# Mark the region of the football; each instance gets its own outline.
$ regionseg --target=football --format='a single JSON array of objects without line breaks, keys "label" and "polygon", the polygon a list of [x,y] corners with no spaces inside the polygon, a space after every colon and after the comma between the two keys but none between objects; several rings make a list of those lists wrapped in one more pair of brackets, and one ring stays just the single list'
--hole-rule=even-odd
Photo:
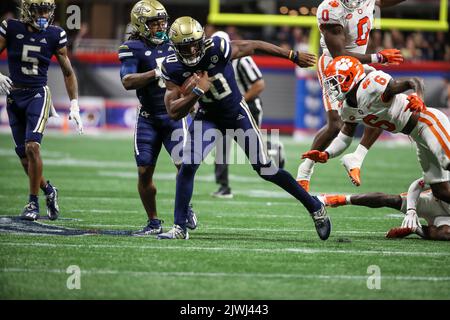
[{"label": "football", "polygon": [[196,85],[197,83],[196,84],[195,74],[193,74],[185,80],[180,89],[181,93],[184,95],[185,95],[189,94]]}]

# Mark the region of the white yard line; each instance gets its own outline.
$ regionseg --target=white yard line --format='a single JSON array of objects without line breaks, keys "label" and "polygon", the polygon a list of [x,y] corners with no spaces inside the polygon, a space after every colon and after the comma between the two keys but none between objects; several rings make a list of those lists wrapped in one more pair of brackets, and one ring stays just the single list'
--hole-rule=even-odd
[{"label": "white yard line", "polygon": [[[112,245],[102,244],[66,244],[39,242],[0,242],[0,250],[2,246],[21,247],[36,247],[59,248],[74,248],[90,250],[93,249],[125,249],[148,250],[169,250],[190,251],[235,252],[268,253],[274,254],[277,253],[287,254],[285,253],[302,254],[333,254],[356,255],[383,256],[406,256],[429,257],[450,257],[450,252],[427,252],[401,251],[367,250],[348,250],[326,249],[302,248],[281,248],[265,249],[253,248],[231,247],[215,247],[163,246],[141,245],[128,245],[116,244]],[[158,241],[155,239],[148,239],[151,241]]]},{"label": "white yard line", "polygon": [[[334,275],[312,274],[269,273],[255,273],[211,272],[156,272],[102,269],[91,269],[83,270],[82,268],[81,273],[87,275],[118,275],[144,277],[200,277],[221,278],[225,277],[238,278],[272,278],[295,279],[331,280],[339,280],[366,281],[368,277],[367,275]],[[381,276],[381,280],[406,281],[424,281],[429,282],[450,281],[450,277],[416,276],[393,276],[386,275]],[[66,274],[66,270],[62,269],[36,269],[14,268],[5,268],[0,269],[0,273],[34,273],[36,274],[47,273]]]}]

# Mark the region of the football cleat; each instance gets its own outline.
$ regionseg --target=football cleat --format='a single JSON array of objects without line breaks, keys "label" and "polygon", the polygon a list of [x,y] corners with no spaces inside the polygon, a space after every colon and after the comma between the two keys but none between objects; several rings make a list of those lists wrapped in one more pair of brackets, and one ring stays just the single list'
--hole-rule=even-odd
[{"label": "football cleat", "polygon": [[355,186],[361,186],[360,167],[361,165],[352,154],[347,154],[341,158],[341,162],[347,172],[348,175],[351,181]]},{"label": "football cleat", "polygon": [[198,223],[197,217],[194,211],[193,210],[192,204],[189,204],[188,211],[188,215],[186,223],[186,227],[192,230],[195,230],[197,227],[197,221]]},{"label": "football cleat", "polygon": [[221,186],[217,191],[211,194],[211,196],[218,198],[227,199],[232,199],[233,197],[233,195],[230,188],[225,186]]},{"label": "football cleat", "polygon": [[310,190],[310,181],[308,180],[297,180],[297,183],[307,192],[311,191]]},{"label": "football cleat", "polygon": [[50,220],[55,220],[58,218],[59,214],[58,196],[58,192],[57,188],[53,187],[53,191],[50,194],[46,195],[47,214]]},{"label": "football cleat", "polygon": [[163,233],[162,224],[164,221],[157,219],[151,219],[150,221],[149,219],[147,226],[146,226],[141,230],[133,233],[132,235],[135,236],[144,236],[157,235]]},{"label": "football cleat", "polygon": [[31,201],[33,202],[29,202],[24,208],[21,215],[21,219],[23,220],[34,221],[38,219],[39,219],[40,215],[39,214],[39,209],[38,205],[35,202]]},{"label": "football cleat", "polygon": [[159,239],[182,239],[187,240],[189,239],[189,235],[187,231],[183,230],[179,225],[174,225],[168,232],[159,234],[157,237]]},{"label": "football cleat", "polygon": [[413,229],[412,228],[404,227],[395,227],[397,228],[393,228],[388,231],[385,236],[387,238],[403,238],[409,235],[414,233]]},{"label": "football cleat", "polygon": [[342,206],[347,204],[346,201],[346,196],[344,195],[323,195],[322,198],[325,205],[331,207],[337,207]]},{"label": "football cleat", "polygon": [[329,217],[327,215],[326,207],[322,204],[320,209],[310,214],[314,222],[316,230],[321,240],[327,240],[330,235],[332,226],[331,225],[331,221]]}]

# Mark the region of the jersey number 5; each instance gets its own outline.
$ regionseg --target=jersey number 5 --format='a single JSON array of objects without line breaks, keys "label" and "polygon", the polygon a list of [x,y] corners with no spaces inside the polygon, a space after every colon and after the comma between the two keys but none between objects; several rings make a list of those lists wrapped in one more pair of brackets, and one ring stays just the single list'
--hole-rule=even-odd
[{"label": "jersey number 5", "polygon": [[30,57],[29,54],[31,52],[35,52],[39,53],[41,51],[41,47],[37,46],[28,45],[24,45],[22,55],[22,62],[28,63],[32,64],[31,68],[23,67],[21,69],[22,73],[26,75],[38,75],[38,68],[39,60],[35,57]]},{"label": "jersey number 5", "polygon": [[369,34],[371,30],[371,26],[370,21],[368,17],[363,17],[365,18],[360,19],[357,26],[358,30],[358,37],[356,41],[357,46],[362,46],[367,44],[369,38]]}]

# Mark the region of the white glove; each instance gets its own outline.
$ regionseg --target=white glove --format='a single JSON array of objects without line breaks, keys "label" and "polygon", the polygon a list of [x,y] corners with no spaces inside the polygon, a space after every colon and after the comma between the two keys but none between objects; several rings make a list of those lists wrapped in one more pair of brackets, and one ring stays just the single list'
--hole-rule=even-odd
[{"label": "white glove", "polygon": [[12,80],[8,77],[0,73],[0,95],[9,95],[12,88]]},{"label": "white glove", "polygon": [[158,66],[154,69],[155,73],[155,79],[157,79],[161,78],[162,73],[159,67]]},{"label": "white glove", "polygon": [[69,120],[74,120],[76,123],[78,128],[79,134],[82,134],[83,132],[83,126],[79,111],[80,111],[79,107],[78,102],[75,98],[74,100],[71,100],[71,104],[69,116]]},{"label": "white glove", "polygon": [[415,232],[419,234],[424,232],[422,232],[422,227],[419,221],[418,215],[414,209],[409,209],[406,214],[401,226],[403,228],[409,228],[414,232]]}]

